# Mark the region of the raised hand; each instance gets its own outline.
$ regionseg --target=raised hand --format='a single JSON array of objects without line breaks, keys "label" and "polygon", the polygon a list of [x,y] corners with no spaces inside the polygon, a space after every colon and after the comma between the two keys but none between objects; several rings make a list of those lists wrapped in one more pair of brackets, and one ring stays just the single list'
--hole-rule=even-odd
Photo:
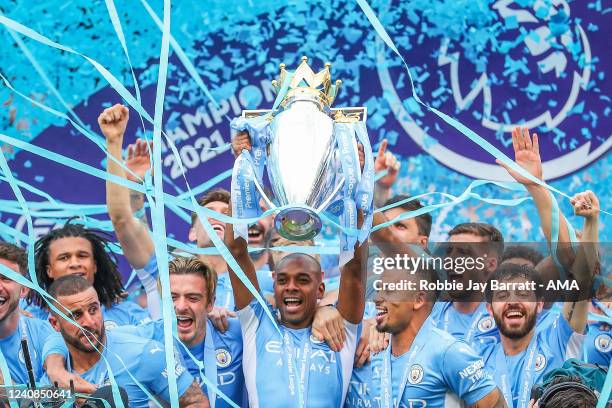
[{"label": "raised hand", "polygon": [[378,185],[388,190],[395,182],[398,176],[400,165],[401,164],[393,153],[386,151],[388,144],[387,138],[382,140],[374,164],[376,174],[387,169],[387,174],[376,182]]},{"label": "raised hand", "polygon": [[231,145],[232,150],[235,156],[239,156],[244,149],[250,151],[252,148],[250,135],[245,131],[241,131],[236,134],[232,140]]},{"label": "raised hand", "polygon": [[144,179],[146,172],[151,169],[150,152],[152,155],[153,142],[148,143],[142,139],[138,139],[136,143],[128,145],[126,163],[127,168],[137,175],[141,179],[136,179],[131,173],[127,172],[126,173],[127,178],[132,181],[139,182]]},{"label": "raised hand", "polygon": [[587,219],[593,219],[598,217],[600,209],[600,205],[597,197],[591,190],[586,190],[585,192],[579,193],[573,196],[570,201],[574,209],[574,213]]},{"label": "raised hand", "polygon": [[[515,162],[536,178],[542,181],[542,163],[539,151],[539,146],[538,137],[536,133],[531,136],[528,128],[524,128],[516,127],[512,133],[512,140],[515,157]],[[519,174],[497,159],[496,162],[507,170],[512,177],[518,182],[526,186],[538,184]]]},{"label": "raised hand", "polygon": [[125,132],[129,117],[129,112],[128,108],[120,104],[115,104],[113,107],[105,109],[99,116],[98,120],[101,130],[108,142],[113,143],[122,142],[122,139]]}]

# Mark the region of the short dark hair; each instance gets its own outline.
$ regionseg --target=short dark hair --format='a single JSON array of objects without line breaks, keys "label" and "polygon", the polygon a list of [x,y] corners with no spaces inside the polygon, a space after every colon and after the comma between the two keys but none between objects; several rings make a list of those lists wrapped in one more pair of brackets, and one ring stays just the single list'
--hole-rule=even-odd
[{"label": "short dark hair", "polygon": [[534,267],[545,257],[542,254],[534,249],[524,245],[514,245],[506,247],[502,256],[502,262],[514,258],[519,258],[527,260],[532,263]]},{"label": "short dark hair", "polygon": [[285,262],[286,263],[292,260],[299,259],[303,259],[308,263],[314,266],[317,272],[322,272],[321,266],[317,259],[312,256],[308,254],[300,253],[291,253],[282,258],[276,266],[277,272]]},{"label": "short dark hair", "polygon": [[[222,188],[216,188],[207,191],[203,195],[198,198],[198,204],[203,207],[209,203],[218,201],[231,205],[230,196],[230,192]],[[191,226],[193,227],[197,218],[197,213],[192,211],[191,218]]]},{"label": "short dark hair", "polygon": [[527,265],[520,265],[511,263],[507,263],[499,266],[491,276],[485,290],[485,295],[488,302],[492,303],[493,292],[491,289],[491,281],[495,280],[499,282],[512,280],[512,279],[517,277],[526,279],[527,281],[535,283],[535,289],[536,297],[538,300],[543,298],[544,294],[544,287],[537,271],[533,268]]},{"label": "short dark hair", "polygon": [[53,281],[51,285],[48,289],[49,295],[56,299],[61,296],[69,296],[84,292],[86,290],[94,287],[86,279],[81,276],[77,275],[65,275]]},{"label": "short dark hair", "polygon": [[0,259],[17,264],[19,268],[19,272],[24,276],[27,274],[28,266],[27,258],[27,254],[25,250],[13,244],[5,242],[0,241]]},{"label": "short dark hair", "polygon": [[[432,221],[432,217],[429,213],[425,213],[414,217],[417,224],[419,234],[429,237],[431,231]],[[404,203],[392,208],[401,208],[407,211],[415,211],[420,209],[424,207],[418,199],[415,199]],[[384,204],[383,208],[399,202],[404,201],[410,199],[410,196],[406,195],[397,195],[387,200]]]},{"label": "short dark hair", "polygon": [[486,238],[489,245],[489,249],[495,251],[498,261],[500,261],[504,250],[504,241],[502,233],[498,229],[491,225],[486,223],[479,223],[472,222],[468,223],[462,223],[457,225],[449,231],[448,235],[451,236],[461,234],[473,234],[480,237]]},{"label": "short dark hair", "polygon": [[206,281],[207,289],[207,301],[212,302],[215,297],[217,281],[217,275],[213,268],[210,265],[195,257],[178,257],[169,262],[169,275],[187,275],[192,274],[200,276]]},{"label": "short dark hair", "polygon": [[543,394],[539,401],[539,406],[543,408],[595,408],[597,404],[597,396],[584,382],[581,377],[568,375],[566,376],[557,376],[551,381],[543,391]]},{"label": "short dark hair", "polygon": [[[97,269],[93,284],[101,303],[108,307],[125,297],[125,292],[118,269],[116,255],[110,251],[111,236],[105,232],[86,228],[82,225],[72,224],[70,219],[63,227],[53,230],[39,239],[35,245],[35,266],[37,279],[43,289],[49,288],[54,280],[46,274],[49,263],[49,248],[52,242],[62,238],[77,237],[86,239],[90,242]],[[43,303],[42,296],[34,291],[30,291],[28,295],[28,303],[33,302],[41,307]]]}]

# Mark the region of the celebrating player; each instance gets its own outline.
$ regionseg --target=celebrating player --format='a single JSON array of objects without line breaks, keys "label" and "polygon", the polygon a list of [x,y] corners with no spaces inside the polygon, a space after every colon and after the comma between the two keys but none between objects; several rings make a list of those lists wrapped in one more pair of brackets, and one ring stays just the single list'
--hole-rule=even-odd
[{"label": "celebrating player", "polygon": [[[98,294],[87,280],[77,275],[67,275],[55,280],[49,289],[49,293],[55,300],[55,305],[61,310],[66,311],[79,326],[75,325],[53,312],[49,318],[52,325],[63,337],[69,351],[68,368],[70,372],[78,374],[86,380],[99,386],[105,385],[111,382],[113,377],[115,382],[126,390],[131,407],[149,407],[149,395],[158,396],[164,401],[170,402],[166,353],[161,343],[124,333],[119,330],[105,330]],[[180,407],[209,407],[209,403],[197,383],[185,368],[181,360],[176,360],[173,369],[176,374]],[[180,358],[179,354],[175,352],[175,356]]]},{"label": "celebrating player", "polygon": [[[340,407],[344,399],[353,363],[358,327],[363,315],[364,301],[364,281],[365,273],[362,269],[367,252],[367,245],[356,248],[354,258],[343,267],[341,279],[337,309],[345,320],[346,341],[341,351],[335,352],[325,343],[311,336],[311,328],[318,300],[322,298],[324,293],[320,265],[312,256],[297,253],[286,256],[276,265],[274,289],[274,297],[281,317],[272,321],[264,309],[234,271],[230,272],[235,299],[244,339],[244,363],[246,383],[250,407]],[[242,238],[234,239],[232,224],[227,224],[225,240],[229,249],[253,286],[258,290],[257,276],[252,262],[248,254],[246,241]]]},{"label": "celebrating player", "polygon": [[[488,367],[494,375],[495,380],[502,391],[508,405],[517,408],[526,408],[530,399],[531,387],[541,379],[543,375],[555,368],[561,367],[566,359],[576,354],[582,345],[583,335],[587,320],[588,301],[570,301],[565,304],[562,312],[548,330],[536,330],[536,318],[543,305],[542,300],[544,289],[537,273],[533,268],[509,263],[501,266],[491,277],[491,281],[514,284],[497,290],[487,287],[488,310],[495,319],[501,338],[500,343],[487,343],[482,345],[481,352]],[[591,276],[584,276],[585,270],[574,268],[574,275],[582,282],[588,281]],[[533,285],[534,291],[528,286],[521,288],[521,284]]]},{"label": "celebrating player", "polygon": [[506,407],[500,394],[490,376],[485,372],[483,361],[466,343],[435,327],[430,315],[436,294],[431,291],[421,290],[404,291],[389,289],[394,285],[408,281],[415,283],[424,280],[431,282],[436,281],[435,272],[421,269],[411,273],[404,270],[388,269],[381,276],[384,288],[377,292],[375,299],[377,312],[376,319],[376,330],[391,334],[390,346],[372,358],[371,362],[354,370],[345,407],[445,407],[459,405],[459,398],[473,407]]},{"label": "celebrating player", "polygon": [[[102,306],[105,325],[112,327],[127,324],[138,324],[149,319],[149,314],[135,303],[125,299],[126,293],[123,287],[117,265],[117,260],[109,248],[109,236],[100,231],[96,231],[68,222],[62,227],[51,231],[36,242],[35,250],[36,272],[38,281],[43,289],[49,288],[53,281],[63,276],[75,274],[83,277],[95,288]],[[37,306],[44,306],[42,298],[37,292],[30,291],[29,296]]]},{"label": "celebrating player", "polygon": [[0,351],[7,364],[9,372],[2,376],[3,384],[29,384],[29,379],[25,361],[24,351],[21,347],[21,339],[27,339],[29,354],[32,363],[33,373],[35,381],[39,381],[46,370],[47,376],[66,388],[72,379],[77,390],[83,392],[93,392],[95,387],[78,377],[67,372],[64,366],[63,343],[62,338],[53,329],[47,321],[20,315],[18,305],[20,297],[24,294],[25,287],[8,277],[6,273],[1,270],[4,266],[25,277],[27,269],[27,257],[24,250],[10,243],[0,242],[0,288]]},{"label": "celebrating player", "polygon": [[[202,379],[204,376],[229,399],[239,406],[243,406],[243,399],[246,395],[242,365],[242,336],[239,322],[234,318],[226,319],[226,330],[222,331],[216,328],[208,317],[213,308],[215,296],[216,276],[211,267],[197,258],[189,258],[177,257],[169,263],[170,290],[177,319],[177,331],[182,344],[176,342],[176,346],[181,353],[186,367],[199,384],[208,397],[213,408],[230,407],[228,403],[221,395],[217,394],[215,389],[209,389]],[[164,320],[158,320],[137,326],[124,326],[116,329],[160,342],[164,342]]]}]

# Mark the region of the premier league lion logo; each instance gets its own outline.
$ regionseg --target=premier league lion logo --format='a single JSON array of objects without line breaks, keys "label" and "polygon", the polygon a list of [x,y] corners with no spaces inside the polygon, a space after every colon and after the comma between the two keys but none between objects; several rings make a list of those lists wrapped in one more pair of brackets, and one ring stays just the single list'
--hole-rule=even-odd
[{"label": "premier league lion logo", "polygon": [[411,366],[408,378],[409,383],[412,384],[417,384],[421,382],[423,378],[424,373],[423,369],[420,364],[416,364],[412,366]]},{"label": "premier league lion logo", "polygon": [[[422,62],[426,54],[430,60],[416,70],[413,79],[421,97],[427,104],[456,118],[505,154],[511,155],[511,130],[520,125],[534,129],[547,138],[547,143],[542,143],[544,173],[548,179],[563,177],[586,166],[607,152],[612,144],[609,128],[588,118],[605,116],[606,107],[592,91],[595,82],[603,80],[603,76],[594,77],[594,67],[604,51],[588,38],[599,24],[605,24],[599,15],[580,2],[561,0],[524,2],[511,0],[497,0],[486,11],[478,10],[488,25],[481,22],[480,30],[453,38],[439,38],[439,49],[427,48],[436,38],[415,45],[413,40],[404,50],[411,55],[411,60]],[[475,178],[486,174],[488,179],[508,180],[506,172],[495,164],[493,156],[478,147],[458,132],[433,115],[421,120],[426,110],[412,98],[404,99],[411,91],[406,81],[403,67],[390,69],[384,43],[378,41],[378,74],[391,110],[402,127],[417,145],[449,168]],[[466,17],[469,25],[478,21],[478,13]],[[432,129],[432,121],[440,123]],[[438,23],[438,29],[443,30],[442,23]],[[448,22],[450,32],[453,23]]]}]

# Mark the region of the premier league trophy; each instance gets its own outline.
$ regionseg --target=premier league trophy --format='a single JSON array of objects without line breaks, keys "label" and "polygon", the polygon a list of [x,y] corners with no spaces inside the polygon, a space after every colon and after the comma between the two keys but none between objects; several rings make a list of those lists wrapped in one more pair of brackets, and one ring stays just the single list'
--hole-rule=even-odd
[{"label": "premier league trophy", "polygon": [[[332,84],[329,62],[316,75],[309,65],[307,57],[302,57],[301,64],[293,73],[285,69],[285,64],[280,64],[280,77],[272,83],[278,95],[271,110],[247,110],[232,122],[232,128],[249,132],[252,144],[252,155],[246,150],[236,160],[232,182],[232,204],[234,216],[240,219],[252,219],[260,214],[258,202],[260,197],[278,212],[275,217],[275,226],[281,236],[293,241],[312,240],[322,229],[322,213],[339,215],[339,222],[343,232],[340,245],[351,251],[357,237],[362,241],[368,235],[370,227],[373,185],[373,159],[365,124],[367,113],[366,107],[331,108],[342,81]],[[268,198],[263,190],[263,170],[265,166],[275,200]],[[366,220],[362,229],[357,231],[357,209],[363,210]],[[359,165],[358,142],[364,146],[365,161],[363,172]],[[245,237],[247,224],[234,226],[237,235]]]}]

